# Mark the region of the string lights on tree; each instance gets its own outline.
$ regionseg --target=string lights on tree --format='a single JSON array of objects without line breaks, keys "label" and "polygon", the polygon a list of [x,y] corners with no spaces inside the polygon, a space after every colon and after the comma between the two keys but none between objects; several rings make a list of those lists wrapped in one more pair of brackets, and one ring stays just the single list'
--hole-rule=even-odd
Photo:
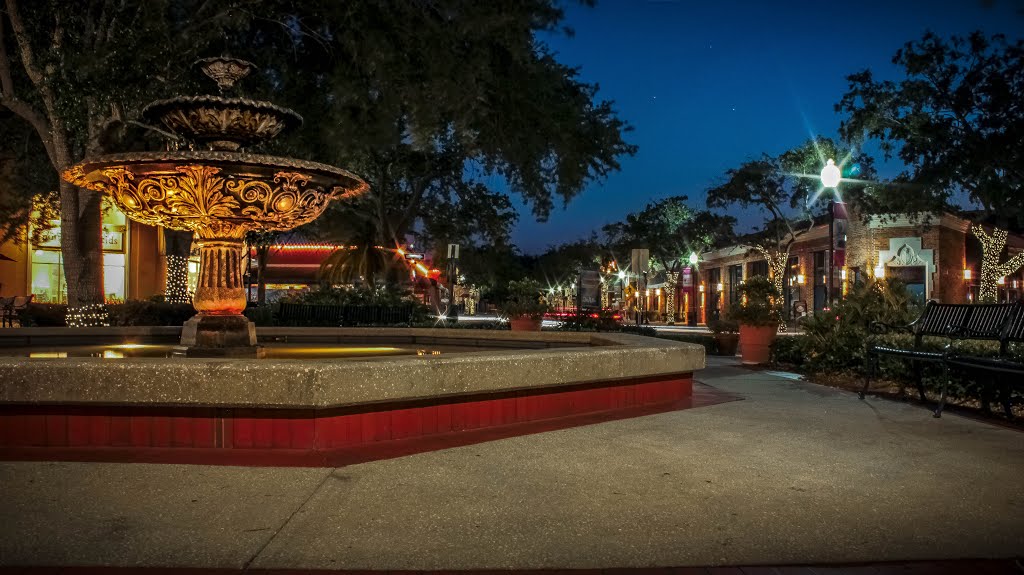
[{"label": "string lights on tree", "polygon": [[1024,266],[1024,252],[1019,253],[1003,263],[998,262],[1007,242],[1008,232],[998,228],[994,228],[991,234],[986,233],[983,227],[979,225],[973,225],[972,231],[982,244],[982,253],[981,274],[979,286],[979,302],[993,302],[997,300],[999,281]]},{"label": "string lights on tree", "polygon": [[784,277],[789,258],[789,245],[785,251],[776,249],[770,250],[763,245],[755,244],[753,247],[765,257],[769,267],[769,278],[779,293],[784,293]]},{"label": "string lights on tree", "polygon": [[66,316],[66,323],[68,327],[100,327],[109,326],[109,320],[105,304],[89,304],[89,305],[74,307],[69,307]]},{"label": "string lights on tree", "polygon": [[192,299],[188,289],[188,258],[183,256],[173,255],[166,255],[167,264],[165,298],[168,303],[181,304],[191,303]]},{"label": "string lights on tree", "polygon": [[674,324],[675,317],[677,284],[679,272],[675,271],[666,271],[666,311],[667,323],[670,325]]}]

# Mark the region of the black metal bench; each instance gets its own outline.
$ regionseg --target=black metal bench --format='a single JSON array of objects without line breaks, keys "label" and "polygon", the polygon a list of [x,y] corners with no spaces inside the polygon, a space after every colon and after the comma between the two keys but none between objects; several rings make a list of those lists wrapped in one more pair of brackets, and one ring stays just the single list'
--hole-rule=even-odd
[{"label": "black metal bench", "polygon": [[[986,383],[1001,386],[1001,403],[1008,418],[1013,418],[1009,387],[1024,385],[1024,365],[1010,354],[1010,343],[1024,343],[1024,301],[1013,304],[1004,304],[1010,306],[1010,310],[998,328],[988,332],[980,332],[970,326],[953,326],[949,332],[950,343],[947,347],[946,367],[947,371],[940,397],[940,402],[934,416],[939,417],[945,405],[947,390],[951,378],[950,371],[980,372],[991,376],[991,380]],[[956,342],[964,339],[978,339],[998,341],[1000,345],[998,357],[973,356],[961,354],[957,348]],[[996,380],[999,375],[1005,376]],[[1010,375],[1018,377],[1004,377]]]},{"label": "black metal bench", "polygon": [[297,324],[302,325],[339,326],[375,325],[408,325],[414,320],[415,306],[379,306],[294,304],[281,302],[278,307],[276,322],[281,325]]},{"label": "black metal bench", "polygon": [[[914,336],[913,346],[909,349],[881,345],[869,344],[867,352],[867,365],[864,384],[858,396],[863,400],[872,380],[877,375],[879,359],[883,355],[898,357],[914,362],[941,363],[948,372],[947,358],[952,348],[948,344],[943,351],[930,351],[923,346],[925,336],[949,338],[951,330],[957,330],[958,339],[987,340],[995,341],[1011,313],[1015,312],[1018,304],[946,304],[929,301],[920,317],[909,325],[897,326],[876,322],[871,326],[874,334],[895,333],[907,333]],[[917,388],[921,401],[926,401],[920,369],[915,371]],[[940,417],[942,405],[935,412],[936,417]],[[948,373],[945,380],[948,385]]]}]

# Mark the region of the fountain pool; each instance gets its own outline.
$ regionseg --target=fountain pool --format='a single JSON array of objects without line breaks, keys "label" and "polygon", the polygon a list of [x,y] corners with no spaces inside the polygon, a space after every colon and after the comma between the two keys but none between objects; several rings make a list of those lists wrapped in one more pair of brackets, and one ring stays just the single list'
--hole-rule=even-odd
[{"label": "fountain pool", "polygon": [[[239,454],[335,453],[341,451],[392,446],[485,431],[511,433],[531,422],[557,422],[560,427],[588,423],[587,416],[627,417],[686,406],[692,394],[692,374],[705,366],[702,346],[620,333],[532,332],[402,328],[258,328],[257,339],[272,356],[259,359],[132,357],[132,350],[166,349],[180,339],[181,327],[152,328],[27,328],[0,330],[0,459],[67,459],[210,462],[209,452],[220,454],[213,462],[237,462]],[[25,348],[44,353],[67,353],[67,357],[23,357]],[[105,351],[121,351],[123,358],[94,357]],[[277,350],[302,357],[272,357]],[[75,357],[73,349],[89,353],[90,357]],[[275,464],[276,459],[259,459],[264,464]]]}]

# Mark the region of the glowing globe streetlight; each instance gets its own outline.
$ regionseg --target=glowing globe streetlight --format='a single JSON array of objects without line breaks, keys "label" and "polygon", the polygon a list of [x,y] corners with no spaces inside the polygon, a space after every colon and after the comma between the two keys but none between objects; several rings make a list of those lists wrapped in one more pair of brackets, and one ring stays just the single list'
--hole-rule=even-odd
[{"label": "glowing globe streetlight", "polygon": [[829,158],[826,165],[822,170],[820,176],[823,186],[827,188],[835,188],[839,183],[841,179],[841,172],[838,166],[836,166],[834,160]]},{"label": "glowing globe streetlight", "polygon": [[[835,261],[835,244],[833,235],[835,223],[835,204],[834,200],[830,200],[829,205],[829,263],[828,267],[826,305],[831,309],[833,294],[833,281]],[[825,188],[836,189],[841,179],[841,171],[832,158],[828,158],[826,165],[822,168],[820,176],[822,184]]]},{"label": "glowing globe streetlight", "polygon": [[695,266],[698,263],[699,259],[698,255],[694,252],[691,252],[689,256],[688,260],[691,266]]}]

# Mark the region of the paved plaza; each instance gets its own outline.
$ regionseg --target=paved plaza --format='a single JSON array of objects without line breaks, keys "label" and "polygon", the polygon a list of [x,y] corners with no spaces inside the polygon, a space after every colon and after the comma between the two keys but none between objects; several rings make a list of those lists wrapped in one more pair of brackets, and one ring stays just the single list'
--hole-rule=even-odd
[{"label": "paved plaza", "polygon": [[712,357],[709,368],[697,374],[697,381],[743,397],[740,401],[518,437],[338,468],[270,468],[137,464],[63,463],[0,463],[0,564],[249,568],[433,570],[456,569],[533,569],[843,563],[1021,556],[1024,543],[1024,433],[952,415],[936,420],[920,407],[880,399],[858,400],[854,394],[798,381],[776,374],[746,370]]}]

